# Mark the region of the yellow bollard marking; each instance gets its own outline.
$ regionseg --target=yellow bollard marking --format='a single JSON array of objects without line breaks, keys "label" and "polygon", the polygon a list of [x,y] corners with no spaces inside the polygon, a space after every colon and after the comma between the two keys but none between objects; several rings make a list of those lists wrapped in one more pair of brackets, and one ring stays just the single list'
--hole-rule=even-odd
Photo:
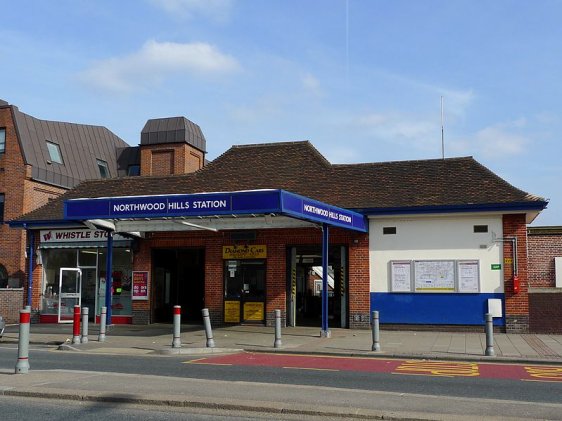
[{"label": "yellow bollard marking", "polygon": [[394,370],[396,374],[417,374],[438,376],[459,377],[474,377],[480,375],[479,371],[478,364],[474,363],[460,362],[450,362],[428,361],[407,360]]}]

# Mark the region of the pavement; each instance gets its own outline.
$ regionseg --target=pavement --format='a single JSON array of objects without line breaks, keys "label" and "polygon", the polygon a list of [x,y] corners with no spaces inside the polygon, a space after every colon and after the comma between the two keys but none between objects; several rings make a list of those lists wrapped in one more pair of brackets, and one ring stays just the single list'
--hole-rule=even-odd
[{"label": "pavement", "polygon": [[[380,330],[381,352],[371,351],[372,339],[371,330],[331,329],[331,338],[322,338],[318,327],[294,327],[282,329],[282,346],[274,349],[274,328],[260,326],[233,326],[213,329],[214,348],[206,348],[206,335],[202,325],[183,325],[181,329],[181,348],[172,348],[172,324],[155,324],[146,326],[116,325],[110,327],[103,342],[98,341],[98,325],[89,325],[88,343],[72,344],[72,325],[32,324],[30,330],[30,348],[44,347],[69,352],[147,356],[182,354],[207,356],[214,353],[231,353],[244,351],[293,353],[298,354],[471,361],[562,365],[562,335],[510,334],[494,333],[495,357],[485,356],[486,339],[484,333]],[[480,400],[456,398],[454,405],[446,405],[430,396],[409,396],[409,403],[415,412],[405,412],[402,394],[329,388],[316,389],[307,386],[285,385],[263,385],[259,383],[236,382],[236,387],[225,381],[130,375],[114,373],[84,372],[78,375],[74,372],[61,370],[31,370],[26,375],[14,375],[12,370],[0,370],[0,394],[86,401],[158,405],[236,411],[247,411],[282,415],[317,416],[325,418],[442,419],[474,419],[484,415],[486,405]],[[514,401],[494,401],[494,413],[502,414],[502,419],[516,419],[526,412],[524,406],[533,404]],[[8,326],[0,344],[17,346],[18,336],[17,326]],[[527,408],[534,416],[552,419],[552,415],[535,406]],[[544,406],[544,410],[562,414],[562,405]],[[329,405],[318,405],[314,403],[324,400],[318,394],[331,396]],[[359,396],[363,404],[350,406],[350,402],[356,402]]]}]

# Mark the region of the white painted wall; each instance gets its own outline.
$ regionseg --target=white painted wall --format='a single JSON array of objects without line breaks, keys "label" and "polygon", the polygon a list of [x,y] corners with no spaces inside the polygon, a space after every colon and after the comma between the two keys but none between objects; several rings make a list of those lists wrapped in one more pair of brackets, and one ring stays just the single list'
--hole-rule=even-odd
[{"label": "white painted wall", "polygon": [[[385,218],[370,218],[369,223],[370,274],[370,287],[372,292],[390,292],[389,261],[397,260],[480,260],[480,293],[503,293],[503,244],[494,242],[493,237],[503,237],[502,215],[472,216],[451,216],[431,217],[421,216]],[[474,233],[474,225],[488,225],[488,233]],[[396,227],[397,234],[383,235],[383,227]],[[491,265],[502,263],[502,270],[491,270]]]}]

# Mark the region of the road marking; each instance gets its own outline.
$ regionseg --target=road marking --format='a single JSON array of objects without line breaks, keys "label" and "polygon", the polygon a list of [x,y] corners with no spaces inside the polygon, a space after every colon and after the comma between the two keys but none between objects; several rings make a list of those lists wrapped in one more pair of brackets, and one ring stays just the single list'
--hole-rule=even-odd
[{"label": "road marking", "polygon": [[422,373],[435,376],[458,377],[472,377],[479,376],[478,363],[454,362],[425,361],[407,360],[394,370],[400,374],[418,374]]},{"label": "road marking", "polygon": [[394,375],[398,375],[417,376],[436,377],[444,377],[453,378],[456,376],[450,375],[440,375],[419,373],[393,372],[390,374]]},{"label": "road marking", "polygon": [[537,379],[551,381],[562,381],[562,367],[538,366],[524,366],[526,371],[533,379],[527,379],[532,380]]},{"label": "road marking", "polygon": [[323,371],[332,371],[336,372],[341,370],[335,369],[318,368],[304,367],[296,367],[286,366],[281,368],[288,369],[304,370]]}]

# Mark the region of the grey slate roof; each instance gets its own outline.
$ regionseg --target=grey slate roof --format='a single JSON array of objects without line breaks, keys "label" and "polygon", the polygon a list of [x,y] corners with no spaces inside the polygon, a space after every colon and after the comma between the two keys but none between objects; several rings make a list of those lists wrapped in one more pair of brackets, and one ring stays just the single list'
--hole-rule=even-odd
[{"label": "grey slate roof", "polygon": [[199,126],[184,117],[173,117],[169,118],[149,119],[141,132],[141,145],[148,145],[170,143],[188,143],[202,152],[206,152],[206,140]]},{"label": "grey slate roof", "polygon": [[[96,159],[104,160],[107,164],[111,177],[117,177],[117,148],[123,148],[128,146],[125,142],[105,127],[54,121],[41,120],[21,112],[17,107],[12,105],[14,121],[21,144],[24,162],[32,167],[32,179],[39,181],[71,189],[83,180],[101,178]],[[46,141],[58,144],[62,155],[63,164],[51,162]]]},{"label": "grey slate roof", "polygon": [[65,199],[168,194],[184,194],[217,191],[234,191],[256,189],[283,189],[340,207],[359,210],[408,208],[413,210],[434,207],[497,205],[508,207],[513,204],[540,210],[546,206],[545,199],[531,195],[511,185],[470,157],[409,161],[340,165],[332,165],[307,141],[233,146],[222,155],[197,172],[183,175],[130,177],[109,180],[84,182],[48,205],[21,217],[19,221],[63,220],[63,204]]}]

